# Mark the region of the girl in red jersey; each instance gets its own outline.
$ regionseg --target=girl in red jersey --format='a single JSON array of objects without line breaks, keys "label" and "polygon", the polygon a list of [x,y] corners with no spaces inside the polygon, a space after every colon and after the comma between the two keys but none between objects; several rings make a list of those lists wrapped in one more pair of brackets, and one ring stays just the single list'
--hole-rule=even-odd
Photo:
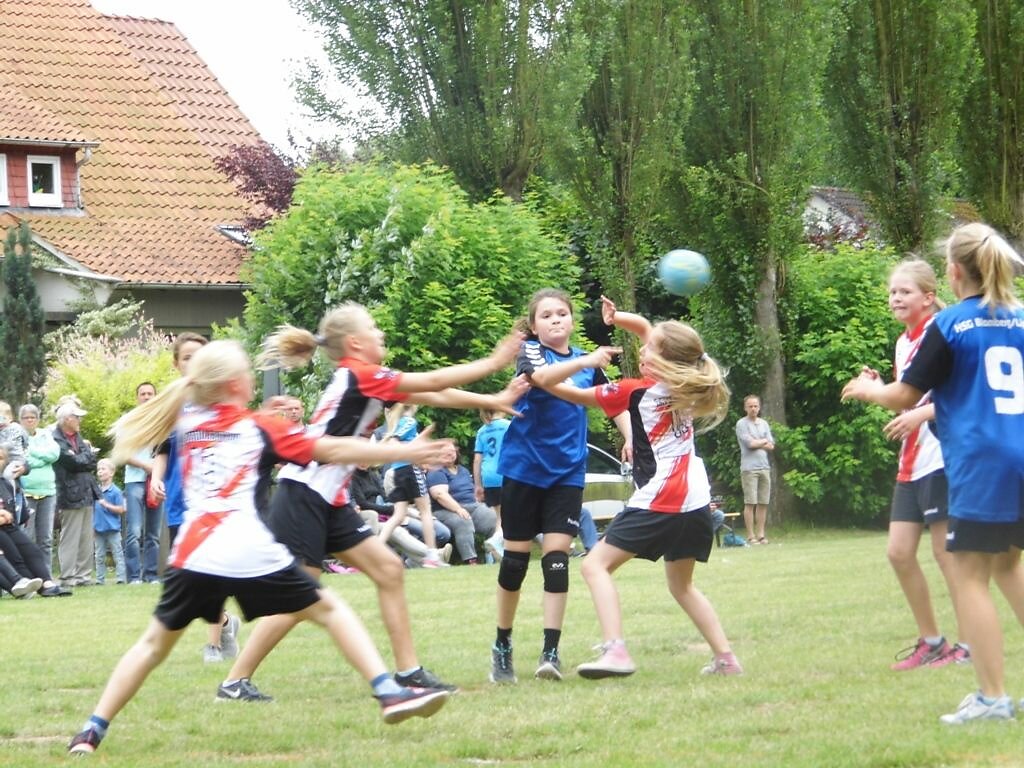
[{"label": "girl in red jersey", "polygon": [[217,620],[228,597],[234,596],[247,619],[288,612],[323,626],[346,657],[373,687],[386,723],[398,722],[411,716],[429,716],[442,707],[450,693],[445,690],[400,687],[395,683],[360,619],[342,600],[318,586],[260,520],[255,503],[255,489],[262,475],[281,460],[298,463],[408,460],[439,463],[444,441],[421,440],[411,443],[374,444],[358,438],[309,437],[297,426],[276,417],[250,412],[245,406],[253,397],[253,378],[245,352],[235,342],[212,342],[196,353],[187,374],[156,397],[126,415],[111,429],[115,437],[114,459],[121,463],[143,446],[161,442],[173,429],[178,439],[186,506],[185,519],[173,548],[160,599],[148,628],[117,664],[90,719],[68,746],[71,753],[94,752],[111,722],[168,654],[194,619]]},{"label": "girl in red jersey", "polygon": [[[940,443],[931,425],[935,418],[935,408],[927,392],[913,407],[896,416],[884,429],[887,438],[902,440],[899,457],[897,479],[892,498],[887,553],[918,627],[919,637],[915,645],[898,654],[891,668],[898,671],[924,667],[940,667],[953,662],[966,663],[970,658],[967,646],[960,643],[949,645],[939,631],[929,594],[928,584],[917,558],[918,547],[925,528],[929,529],[933,555],[953,597],[952,555],[945,550],[948,516],[948,489]],[[936,295],[937,279],[932,267],[922,259],[905,260],[894,268],[889,281],[889,305],[894,317],[906,327],[896,343],[893,375],[897,382],[914,357],[928,328],[943,305]],[[877,371],[865,367],[864,375],[880,380]]]},{"label": "girl in red jersey", "polygon": [[[718,365],[705,353],[701,339],[692,327],[674,320],[653,325],[639,315],[617,311],[610,300],[602,296],[602,314],[606,324],[618,326],[637,335],[641,339],[640,370],[644,378],[628,379],[584,390],[558,389],[556,394],[585,406],[599,406],[612,418],[628,409],[632,426],[633,475],[637,488],[623,511],[613,519],[604,536],[585,558],[581,572],[590,590],[604,637],[599,658],[576,668],[581,677],[592,679],[633,674],[636,668],[625,646],[619,597],[611,574],[634,556],[654,561],[664,557],[669,591],[708,642],[714,655],[702,674],[734,675],[742,672],[712,604],[691,582],[695,561],[707,562],[713,541],[709,482],[703,464],[694,451],[694,421],[705,431],[724,419],[730,394]],[[581,367],[605,367],[619,350],[605,346],[588,355],[553,366],[551,377],[558,380]]]}]

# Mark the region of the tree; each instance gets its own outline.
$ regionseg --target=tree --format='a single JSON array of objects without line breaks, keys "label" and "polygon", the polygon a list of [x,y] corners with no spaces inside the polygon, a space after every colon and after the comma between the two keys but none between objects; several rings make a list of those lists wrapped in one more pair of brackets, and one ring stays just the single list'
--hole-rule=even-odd
[{"label": "tree", "polygon": [[[319,168],[306,172],[297,187],[293,207],[260,233],[247,277],[252,287],[247,294],[244,324],[247,344],[253,349],[282,321],[314,330],[326,309],[351,300],[367,306],[388,338],[389,363],[399,369],[426,370],[484,356],[512,326],[537,288],[554,285],[574,291],[580,276],[574,259],[543,233],[539,218],[525,206],[501,197],[473,205],[448,172],[434,166],[416,167],[387,164],[355,164],[342,173]],[[324,370],[302,370],[285,375],[287,387],[313,400],[323,383]],[[469,415],[438,412],[439,434],[464,438],[472,434],[475,421]],[[507,374],[479,384],[480,391],[493,391],[507,383]]]},{"label": "tree", "polygon": [[[599,282],[622,309],[636,308],[638,277],[652,258],[651,222],[665,207],[666,190],[678,165],[674,161],[681,153],[683,125],[687,109],[690,64],[684,7],[673,0],[630,0],[626,2],[591,0],[577,4],[578,33],[591,44],[594,77],[583,97],[578,131],[565,137],[570,145],[559,152],[582,207],[590,215],[589,247]],[[627,344],[626,368],[636,373],[635,345]]]},{"label": "tree", "polygon": [[10,228],[6,239],[2,272],[5,291],[3,306],[3,322],[0,326],[0,396],[11,401],[15,407],[26,402],[46,382],[46,365],[43,335],[45,328],[45,318],[32,276],[31,233],[27,223],[22,222],[17,230]]},{"label": "tree", "polygon": [[1010,0],[973,0],[977,15],[976,40],[982,63],[964,101],[961,123],[962,142],[964,147],[963,163],[970,192],[988,221],[1020,242],[1024,242],[1024,75],[1024,4]]},{"label": "tree", "polygon": [[840,160],[852,184],[865,195],[889,245],[901,251],[917,251],[928,241],[938,222],[937,197],[941,168],[937,159],[950,149],[957,128],[957,117],[972,68],[973,13],[968,0],[844,0],[840,3],[835,44],[829,59],[826,93],[837,135]]},{"label": "tree", "polygon": [[[818,85],[828,40],[828,5],[811,0],[766,0],[731,3],[697,0],[692,45],[696,84],[685,132],[687,167],[680,186],[678,241],[707,254],[714,275],[710,287],[690,301],[712,354],[731,368],[730,386],[739,394],[761,393],[766,417],[784,427],[787,422],[786,380],[778,304],[786,263],[803,239],[801,217],[812,175],[818,167],[821,116]],[[736,449],[731,434],[709,435],[716,448],[710,462],[722,478]],[[783,513],[787,505],[777,502],[772,513]]]},{"label": "tree", "polygon": [[266,141],[255,144],[243,144],[232,147],[228,154],[215,159],[214,165],[235,184],[240,194],[252,204],[253,209],[243,224],[249,229],[260,229],[275,215],[287,209],[291,202],[292,195],[298,176],[293,160],[278,153]]},{"label": "tree", "polygon": [[[486,199],[497,189],[518,201],[525,182],[539,159],[548,133],[569,121],[587,77],[580,55],[563,45],[566,16],[563,3],[552,0],[470,3],[459,0],[395,0],[385,3],[336,0],[297,0],[296,7],[321,29],[328,58],[342,82],[361,83],[394,122],[385,129],[398,139],[398,159],[409,161],[431,160],[451,168],[459,182],[476,199]],[[300,90],[303,100],[324,118],[344,119],[342,111],[324,95],[320,73],[314,67]]]}]

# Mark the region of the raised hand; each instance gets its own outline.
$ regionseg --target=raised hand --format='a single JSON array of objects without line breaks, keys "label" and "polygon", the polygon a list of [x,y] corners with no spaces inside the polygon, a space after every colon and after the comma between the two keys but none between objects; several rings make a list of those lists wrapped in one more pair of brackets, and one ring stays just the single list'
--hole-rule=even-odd
[{"label": "raised hand", "polygon": [[446,452],[455,444],[449,439],[436,439],[430,438],[434,430],[434,425],[430,424],[420,432],[414,440],[400,445],[404,448],[403,453],[407,452],[403,459],[414,464],[439,465],[444,463]]},{"label": "raised hand", "polygon": [[498,370],[503,369],[514,362],[522,346],[525,336],[521,331],[513,331],[501,340],[495,347],[490,356],[490,358]]},{"label": "raised hand", "polygon": [[602,346],[585,356],[588,363],[588,367],[599,368],[605,368],[612,362],[612,358],[622,353],[622,347]]},{"label": "raised hand", "polygon": [[606,296],[602,295],[600,296],[602,304],[601,308],[602,312],[602,320],[607,325],[614,325],[614,317],[617,310],[614,302]]},{"label": "raised hand", "polygon": [[527,392],[530,388],[530,383],[526,375],[520,374],[509,381],[505,388],[494,396],[495,400],[494,407],[496,409],[514,416],[522,415],[513,407]]}]

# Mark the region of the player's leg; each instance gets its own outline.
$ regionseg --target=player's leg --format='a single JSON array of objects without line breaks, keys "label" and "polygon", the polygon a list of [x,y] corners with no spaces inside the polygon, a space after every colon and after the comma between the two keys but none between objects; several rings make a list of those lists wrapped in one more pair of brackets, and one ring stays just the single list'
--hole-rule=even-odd
[{"label": "player's leg", "polygon": [[694,624],[712,650],[714,657],[712,661],[702,669],[702,674],[742,674],[742,668],[732,652],[731,646],[713,606],[703,593],[693,584],[692,577],[696,560],[687,558],[664,563],[669,592]]},{"label": "player's leg", "polygon": [[593,661],[584,663],[577,667],[577,673],[587,679],[597,679],[613,676],[626,676],[635,672],[635,666],[626,649],[623,630],[619,595],[612,575],[621,565],[634,557],[633,553],[602,540],[592,548],[583,563],[581,573],[590,591],[602,633],[599,657]]}]

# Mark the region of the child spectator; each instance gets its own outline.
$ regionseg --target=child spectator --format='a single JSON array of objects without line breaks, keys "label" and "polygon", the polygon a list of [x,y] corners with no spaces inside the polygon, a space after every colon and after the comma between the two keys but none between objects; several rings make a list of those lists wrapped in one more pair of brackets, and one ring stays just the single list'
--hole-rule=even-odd
[{"label": "child spectator", "polygon": [[97,464],[97,477],[100,489],[100,497],[94,502],[93,519],[96,568],[96,583],[103,586],[106,576],[106,557],[108,552],[114,557],[117,584],[126,583],[126,569],[121,537],[121,519],[125,512],[125,500],[121,490],[113,481],[116,466],[108,459],[100,459]]},{"label": "child spectator", "polygon": [[25,463],[29,440],[27,433],[20,423],[14,420],[13,412],[10,404],[4,401],[0,401],[0,447],[4,447],[7,451],[9,466]]},{"label": "child spectator", "polygon": [[499,562],[504,552],[501,522],[501,489],[503,478],[498,469],[500,453],[505,434],[511,423],[500,411],[481,409],[479,413],[483,424],[477,432],[475,440],[473,464],[473,477],[475,485],[476,499],[494,510],[497,518],[494,534],[484,542],[485,548]]}]

